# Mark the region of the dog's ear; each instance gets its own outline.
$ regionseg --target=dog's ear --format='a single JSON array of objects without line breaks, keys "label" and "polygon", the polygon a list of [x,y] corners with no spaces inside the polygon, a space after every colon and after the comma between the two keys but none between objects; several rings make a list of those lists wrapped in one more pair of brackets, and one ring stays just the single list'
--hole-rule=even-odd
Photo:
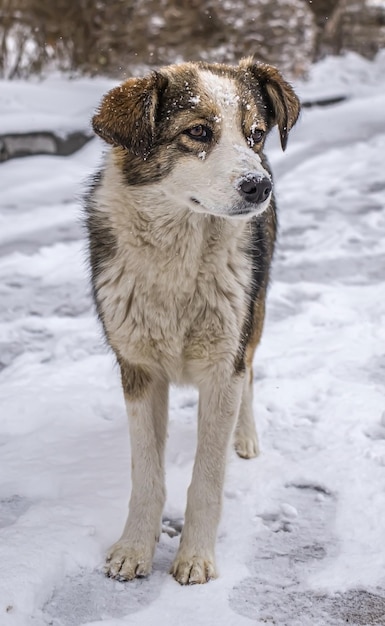
[{"label": "dog's ear", "polygon": [[287,144],[289,132],[296,122],[298,118],[300,110],[300,104],[299,100],[290,84],[285,81],[279,71],[274,67],[264,63],[256,62],[252,59],[243,59],[240,63],[240,67],[253,75],[258,81],[267,101],[269,109],[269,114],[272,120],[273,125],[278,124],[282,149],[285,150]]},{"label": "dog's ear", "polygon": [[156,115],[161,95],[168,83],[167,78],[157,72],[153,73],[145,78],[130,78],[119,86],[114,88],[105,95],[98,110],[92,119],[93,131],[108,143],[126,148],[136,155],[145,159],[154,141],[155,133]]}]

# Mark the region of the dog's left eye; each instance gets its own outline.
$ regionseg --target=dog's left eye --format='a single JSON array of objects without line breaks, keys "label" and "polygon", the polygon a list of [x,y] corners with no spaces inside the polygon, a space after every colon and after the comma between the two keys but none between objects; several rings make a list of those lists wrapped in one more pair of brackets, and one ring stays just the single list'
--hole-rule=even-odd
[{"label": "dog's left eye", "polygon": [[265,131],[260,129],[256,129],[251,133],[251,137],[254,143],[260,143],[262,140],[265,134]]},{"label": "dog's left eye", "polygon": [[211,140],[212,136],[212,132],[210,128],[204,125],[200,124],[190,128],[185,131],[185,135],[186,134],[191,138],[198,141],[207,142]]}]

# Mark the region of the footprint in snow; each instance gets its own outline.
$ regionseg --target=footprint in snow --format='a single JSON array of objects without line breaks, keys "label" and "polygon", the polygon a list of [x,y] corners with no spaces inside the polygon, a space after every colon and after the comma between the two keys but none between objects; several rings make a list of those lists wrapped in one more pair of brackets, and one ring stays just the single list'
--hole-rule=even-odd
[{"label": "footprint in snow", "polygon": [[[81,570],[77,575],[67,576],[61,585],[54,592],[52,596],[43,609],[44,623],[50,626],[79,626],[90,622],[108,619],[119,619],[136,613],[156,600],[166,579],[175,553],[175,548],[170,539],[160,540],[155,554],[152,574],[149,578],[135,579],[127,583],[119,582],[105,576],[102,571]],[[172,520],[164,520],[164,527],[178,534],[179,522]]]},{"label": "footprint in snow", "polygon": [[[280,503],[275,510],[261,512],[259,515],[266,529],[259,534],[257,539],[254,559],[249,565],[254,574],[234,588],[230,600],[230,605],[234,611],[250,619],[269,624],[292,626],[338,624],[335,620],[338,611],[331,597],[314,595],[306,589],[306,580],[310,574],[318,568],[321,560],[331,557],[336,552],[336,544],[332,532],[332,523],[335,516],[335,497],[329,490],[320,485],[308,483],[288,484],[280,496]],[[329,616],[334,610],[334,621],[328,622]]]},{"label": "footprint in snow", "polygon": [[12,495],[12,496],[5,498],[0,499],[0,528],[10,526],[16,522],[18,518],[26,512],[30,506],[30,502],[25,498],[18,495]]}]

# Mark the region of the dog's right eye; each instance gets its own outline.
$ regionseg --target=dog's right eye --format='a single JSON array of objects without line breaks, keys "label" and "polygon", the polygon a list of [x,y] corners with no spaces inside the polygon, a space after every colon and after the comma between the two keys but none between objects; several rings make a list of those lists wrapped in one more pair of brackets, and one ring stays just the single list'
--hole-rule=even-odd
[{"label": "dog's right eye", "polygon": [[203,142],[209,142],[212,138],[212,130],[207,126],[200,124],[187,129],[188,130],[184,131],[186,135],[195,140]]}]

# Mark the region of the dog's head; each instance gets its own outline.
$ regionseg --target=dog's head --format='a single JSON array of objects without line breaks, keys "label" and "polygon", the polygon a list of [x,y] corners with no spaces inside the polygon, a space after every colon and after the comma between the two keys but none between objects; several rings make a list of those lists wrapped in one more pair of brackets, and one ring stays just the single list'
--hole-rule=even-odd
[{"label": "dog's head", "polygon": [[265,210],[270,203],[272,183],[263,154],[265,138],[273,126],[278,125],[282,148],[286,147],[288,134],[298,118],[300,104],[294,92],[275,67],[244,58],[237,68],[219,64],[189,63],[166,67],[143,78],[132,78],[110,91],[104,98],[93,120],[93,130],[107,142],[115,146],[117,159],[126,183],[131,186],[142,186],[171,201],[173,206],[186,207],[193,211],[225,217],[250,217]]}]

